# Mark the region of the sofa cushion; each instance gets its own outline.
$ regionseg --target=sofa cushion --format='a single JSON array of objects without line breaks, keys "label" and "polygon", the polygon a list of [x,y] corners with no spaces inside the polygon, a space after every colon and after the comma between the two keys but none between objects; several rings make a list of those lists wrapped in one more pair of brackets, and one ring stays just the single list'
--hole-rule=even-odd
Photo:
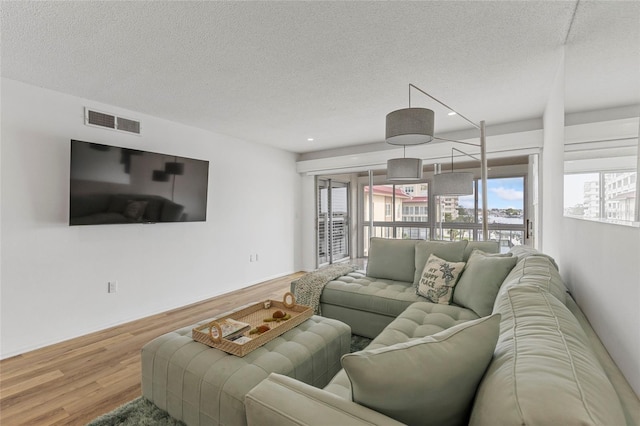
[{"label": "sofa cushion", "polygon": [[370,238],[367,267],[367,276],[383,279],[410,282],[413,280],[415,269],[414,261],[416,240],[409,240],[378,238]]},{"label": "sofa cushion", "polygon": [[505,290],[513,286],[524,285],[534,285],[543,289],[551,294],[563,303],[566,303],[567,289],[552,259],[547,256],[530,255],[528,256],[520,257],[518,262],[505,279],[501,289],[501,291]]},{"label": "sofa cushion", "polygon": [[465,262],[450,262],[442,259],[432,254],[429,258],[422,272],[420,282],[415,292],[424,297],[429,301],[433,303],[446,304],[450,304],[453,296],[454,288],[465,266]]},{"label": "sofa cushion", "polygon": [[362,311],[396,317],[410,305],[418,301],[425,301],[425,299],[415,293],[415,289],[411,282],[397,281],[369,277],[359,272],[354,272],[329,282],[324,288],[320,300],[321,304],[329,304]]},{"label": "sofa cushion", "polygon": [[354,401],[409,425],[466,425],[477,386],[487,366],[491,360],[498,336],[500,316],[495,315],[463,323],[436,334],[387,347],[356,352],[342,356],[342,365],[350,380]]},{"label": "sofa cushion", "polygon": [[566,306],[544,289],[534,285],[518,285],[502,291],[498,297],[494,311],[502,314],[500,335],[493,359],[479,387],[470,421],[472,425],[518,424],[523,425],[571,424],[576,425],[622,425],[626,423],[620,402],[615,391],[592,350],[588,339],[578,322]]},{"label": "sofa cushion", "polygon": [[517,261],[516,257],[497,254],[490,255],[478,250],[474,250],[470,257],[465,269],[461,276],[457,285],[454,290],[453,299],[454,303],[471,309],[480,316],[486,316],[491,314],[496,297],[503,282],[515,265]]},{"label": "sofa cushion", "polygon": [[428,302],[417,302],[412,304],[408,307],[396,318],[375,338],[367,348],[370,349],[393,345],[397,343],[406,342],[416,338],[426,337],[435,334],[459,324],[479,318],[472,310],[452,305],[435,304]]},{"label": "sofa cushion", "polygon": [[441,241],[418,241],[415,247],[414,273],[412,279],[407,281],[412,281],[414,286],[417,287],[419,283],[425,265],[430,255],[433,254],[445,260],[452,262],[458,262],[463,261],[464,255],[464,251],[468,243],[467,239],[460,241],[453,242]]},{"label": "sofa cushion", "polygon": [[532,247],[525,245],[516,245],[508,251],[521,260],[530,256],[541,256],[547,258],[552,264],[556,270],[560,270],[554,258],[548,255],[543,253]]}]

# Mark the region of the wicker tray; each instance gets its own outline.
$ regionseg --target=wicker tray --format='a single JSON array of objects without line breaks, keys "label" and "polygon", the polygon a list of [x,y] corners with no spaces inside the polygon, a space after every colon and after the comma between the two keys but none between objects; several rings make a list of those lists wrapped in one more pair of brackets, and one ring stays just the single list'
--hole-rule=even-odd
[{"label": "wicker tray", "polygon": [[[295,296],[289,292],[284,295],[283,301],[268,300],[245,306],[224,316],[217,318],[206,324],[197,327],[192,330],[192,338],[199,342],[231,354],[242,357],[275,338],[300,324],[313,315],[313,311],[311,307],[295,304]],[[235,341],[222,338],[222,329],[218,323],[226,319],[232,319],[250,324],[252,329],[264,324],[268,325],[271,329],[261,334],[251,334],[248,330],[241,335],[250,339],[244,343],[239,343]],[[271,318],[273,313],[278,310],[291,315],[289,320],[277,322],[264,322],[264,318]],[[214,329],[218,332],[213,334]],[[290,303],[286,300],[290,298]]]}]

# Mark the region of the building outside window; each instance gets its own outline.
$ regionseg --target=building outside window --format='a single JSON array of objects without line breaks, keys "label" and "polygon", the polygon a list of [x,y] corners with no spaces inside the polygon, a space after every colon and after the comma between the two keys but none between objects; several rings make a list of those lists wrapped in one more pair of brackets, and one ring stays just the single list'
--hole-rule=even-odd
[{"label": "building outside window", "polygon": [[602,219],[620,222],[630,222],[634,220],[637,177],[637,172],[624,172],[608,173],[604,172],[567,174],[564,178],[564,216],[587,219]]}]

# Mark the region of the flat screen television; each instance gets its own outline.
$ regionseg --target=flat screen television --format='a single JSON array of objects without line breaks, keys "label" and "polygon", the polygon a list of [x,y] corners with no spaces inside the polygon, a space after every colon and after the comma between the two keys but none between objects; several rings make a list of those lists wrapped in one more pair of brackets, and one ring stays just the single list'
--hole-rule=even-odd
[{"label": "flat screen television", "polygon": [[71,140],[70,159],[70,186],[69,225],[87,225],[206,221],[209,161],[74,140]]}]

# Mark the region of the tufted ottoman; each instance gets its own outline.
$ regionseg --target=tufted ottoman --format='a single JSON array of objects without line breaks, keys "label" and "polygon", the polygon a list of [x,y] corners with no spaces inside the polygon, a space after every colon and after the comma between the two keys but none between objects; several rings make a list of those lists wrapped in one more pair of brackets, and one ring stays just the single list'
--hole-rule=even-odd
[{"label": "tufted ottoman", "polygon": [[308,320],[241,358],[226,353],[192,340],[190,331],[198,325],[205,323],[209,320],[160,336],[142,347],[142,395],[175,418],[183,421],[188,425],[216,425],[233,426],[246,424],[244,397],[248,391],[273,372],[289,376],[322,389],[341,368],[340,357],[349,352],[351,333],[349,326],[337,320],[314,316]]}]

